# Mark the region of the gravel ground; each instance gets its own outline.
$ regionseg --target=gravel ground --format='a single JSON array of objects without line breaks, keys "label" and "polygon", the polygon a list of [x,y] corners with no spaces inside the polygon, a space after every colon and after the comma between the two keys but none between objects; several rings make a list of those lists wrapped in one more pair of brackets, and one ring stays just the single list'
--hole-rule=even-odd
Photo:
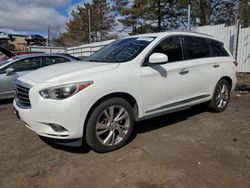
[{"label": "gravel ground", "polygon": [[119,150],[105,154],[97,154],[86,146],[79,148],[71,148],[49,144],[25,127],[22,122],[16,119],[12,111],[12,104],[8,101],[4,101],[0,106],[0,184],[0,188],[11,187],[19,188],[36,187],[60,187],[71,188],[75,187],[94,188],[102,187],[155,188],[166,187],[177,188],[200,187],[250,188],[250,94],[240,94],[234,93],[226,111],[218,114],[208,112],[200,106],[181,112],[137,123],[134,138],[129,144]]},{"label": "gravel ground", "polygon": [[250,73],[237,73],[237,81],[239,85],[246,84],[250,84]]}]

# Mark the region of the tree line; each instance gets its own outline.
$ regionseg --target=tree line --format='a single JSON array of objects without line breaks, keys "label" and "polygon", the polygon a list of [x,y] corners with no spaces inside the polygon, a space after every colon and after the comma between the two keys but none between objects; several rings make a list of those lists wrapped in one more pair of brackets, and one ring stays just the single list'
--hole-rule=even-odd
[{"label": "tree line", "polygon": [[250,27],[250,0],[93,0],[92,3],[83,3],[71,12],[70,20],[66,24],[66,31],[58,37],[55,37],[53,41],[58,45],[69,46],[81,44],[96,41],[101,41],[113,38],[118,38],[119,32],[128,31],[130,35],[153,32],[159,32],[178,29],[185,30],[187,29],[188,22],[187,17],[189,4],[191,7],[191,25],[196,26],[213,25],[222,24],[231,25],[235,24],[236,19],[240,19],[242,27]]}]

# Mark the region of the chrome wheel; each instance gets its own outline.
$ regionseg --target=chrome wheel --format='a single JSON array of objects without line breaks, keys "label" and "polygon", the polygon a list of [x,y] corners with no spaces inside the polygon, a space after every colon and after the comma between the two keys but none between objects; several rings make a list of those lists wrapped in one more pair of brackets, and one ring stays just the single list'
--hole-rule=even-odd
[{"label": "chrome wheel", "polygon": [[223,83],[217,88],[216,99],[216,103],[217,107],[221,109],[225,107],[227,105],[229,98],[229,90],[228,86],[224,83]]},{"label": "chrome wheel", "polygon": [[116,145],[122,141],[126,136],[128,132],[130,125],[130,119],[129,114],[125,108],[116,104],[105,109],[100,115],[97,121],[96,126],[96,135],[98,139],[103,145],[108,146],[112,146]]}]

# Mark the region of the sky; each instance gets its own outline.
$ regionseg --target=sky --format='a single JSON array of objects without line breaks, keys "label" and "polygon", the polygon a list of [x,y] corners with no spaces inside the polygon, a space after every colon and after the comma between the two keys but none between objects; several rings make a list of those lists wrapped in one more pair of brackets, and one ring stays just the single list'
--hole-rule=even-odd
[{"label": "sky", "polygon": [[92,0],[0,0],[0,31],[4,31],[10,34],[40,34],[44,36],[46,35],[49,27],[53,30],[57,30],[61,32],[65,31],[65,23],[69,20],[70,12],[76,8],[78,4],[91,1]]}]

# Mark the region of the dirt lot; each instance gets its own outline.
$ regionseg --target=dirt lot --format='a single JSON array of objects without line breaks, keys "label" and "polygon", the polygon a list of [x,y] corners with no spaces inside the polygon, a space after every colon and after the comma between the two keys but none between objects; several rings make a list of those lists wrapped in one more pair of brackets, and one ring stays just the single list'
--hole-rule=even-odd
[{"label": "dirt lot", "polygon": [[24,127],[23,123],[16,119],[12,112],[12,105],[8,101],[0,105],[0,187],[26,187],[64,187],[68,188],[75,187],[117,187],[142,188],[164,187],[179,188],[195,187],[199,188],[210,187],[235,187],[245,188],[250,187],[250,94],[240,95],[234,94],[228,108],[224,113],[216,114],[209,112],[199,106],[189,110],[141,122],[136,125],[136,133],[133,140],[129,144],[117,151],[106,154],[98,154],[86,147],[78,148],[71,148],[49,145],[31,131]]}]

